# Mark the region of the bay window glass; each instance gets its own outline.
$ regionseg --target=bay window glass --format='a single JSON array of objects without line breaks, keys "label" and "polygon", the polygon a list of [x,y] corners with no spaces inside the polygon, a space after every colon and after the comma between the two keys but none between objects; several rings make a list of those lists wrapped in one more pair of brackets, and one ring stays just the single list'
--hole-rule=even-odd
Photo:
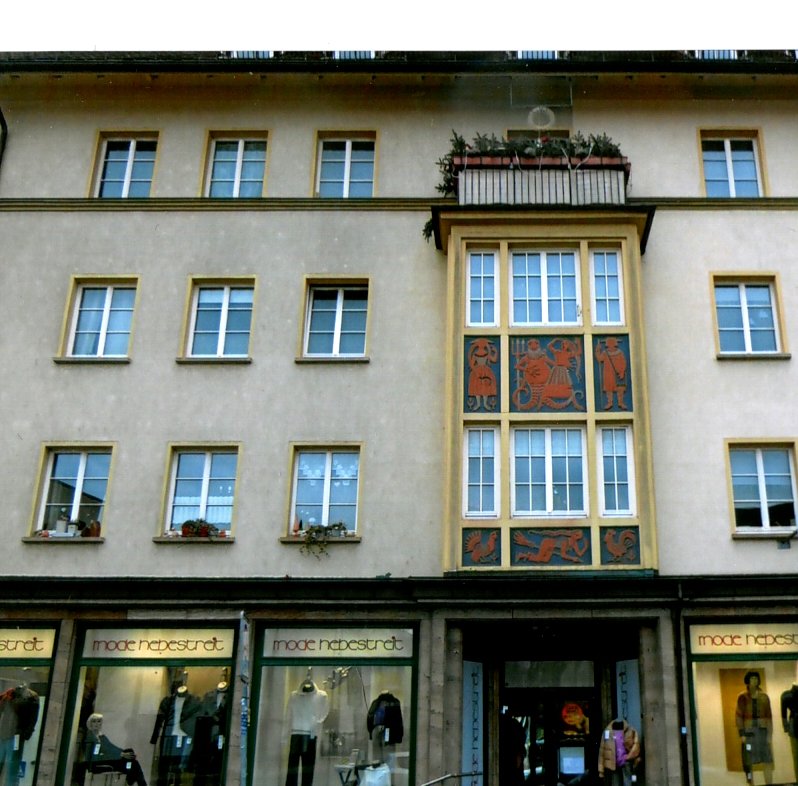
[{"label": "bay window glass", "polygon": [[596,251],[591,254],[592,268],[593,316],[593,324],[622,324],[624,319],[623,310],[622,287],[620,256],[617,251]]},{"label": "bay window glass", "polygon": [[514,428],[513,433],[513,453],[512,460],[513,474],[512,487],[513,516],[567,515],[584,515],[586,511],[586,471],[583,428]]},{"label": "bay window glass", "polygon": [[536,252],[514,251],[511,256],[511,325],[580,324],[580,310],[577,255],[573,252]]},{"label": "bay window glass", "polygon": [[493,428],[467,428],[466,432],[465,449],[465,515],[469,517],[492,517],[498,514],[498,486],[497,477],[499,462],[497,454],[498,431]]},{"label": "bay window glass", "polygon": [[602,507],[602,514],[606,516],[621,515],[631,515],[634,511],[634,503],[633,464],[631,452],[631,430],[626,427],[607,427],[599,429],[600,457],[598,468]]},{"label": "bay window glass", "polygon": [[466,324],[470,326],[493,326],[498,324],[498,315],[496,305],[497,278],[496,273],[496,253],[492,251],[471,251],[468,256],[467,301],[467,309]]}]

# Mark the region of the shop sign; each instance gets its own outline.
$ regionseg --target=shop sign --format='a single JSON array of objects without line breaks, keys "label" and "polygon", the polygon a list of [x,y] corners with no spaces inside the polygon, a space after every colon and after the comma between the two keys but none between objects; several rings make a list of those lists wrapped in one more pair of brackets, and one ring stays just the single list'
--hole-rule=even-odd
[{"label": "shop sign", "polygon": [[12,628],[8,629],[0,629],[0,659],[32,659],[49,658],[53,655],[55,636],[55,629]]},{"label": "shop sign", "polygon": [[751,623],[742,625],[738,624],[699,625],[690,627],[690,642],[692,655],[762,654],[798,654],[798,624]]},{"label": "shop sign", "polygon": [[265,631],[263,657],[312,658],[324,657],[355,658],[408,658],[413,656],[413,631],[408,629],[396,629],[346,628],[334,629],[276,628]]},{"label": "shop sign", "polygon": [[230,659],[233,655],[234,633],[233,629],[136,629],[91,629],[87,630],[83,651],[83,658],[121,659],[160,659],[179,658],[186,661],[213,658],[221,658]]}]

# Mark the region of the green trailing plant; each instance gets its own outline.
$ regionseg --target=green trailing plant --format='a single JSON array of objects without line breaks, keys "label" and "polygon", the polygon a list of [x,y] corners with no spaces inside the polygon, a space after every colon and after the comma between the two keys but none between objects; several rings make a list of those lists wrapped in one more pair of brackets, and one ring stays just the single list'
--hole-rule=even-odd
[{"label": "green trailing plant", "polygon": [[300,548],[300,553],[314,555],[318,560],[323,556],[329,556],[327,548],[327,544],[330,538],[339,537],[343,536],[347,531],[346,525],[342,522],[338,522],[328,525],[312,525],[305,528],[299,533],[302,538],[302,542]]}]

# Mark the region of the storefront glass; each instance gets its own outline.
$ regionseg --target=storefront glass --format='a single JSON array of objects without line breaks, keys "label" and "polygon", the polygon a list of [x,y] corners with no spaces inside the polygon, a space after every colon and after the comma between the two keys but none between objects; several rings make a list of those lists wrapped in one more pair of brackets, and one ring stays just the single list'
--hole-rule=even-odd
[{"label": "storefront glass", "polygon": [[694,738],[695,760],[700,786],[726,786],[733,784],[793,783],[798,781],[798,625],[757,623],[693,625],[690,629],[691,676],[695,734]]},{"label": "storefront glass", "polygon": [[263,632],[262,657],[259,672],[259,700],[252,784],[284,784],[288,786],[338,786],[369,782],[384,786],[408,786],[412,783],[413,697],[413,632],[409,630],[339,629],[270,629]]},{"label": "storefront glass", "polygon": [[73,710],[65,772],[70,774],[61,781],[78,786],[88,786],[98,774],[123,775],[128,784],[166,786],[218,786],[222,783],[226,756],[235,633],[232,629],[119,629],[87,629],[73,688]]},{"label": "storefront glass", "polygon": [[51,669],[50,665],[54,650],[55,629],[14,628],[0,630],[0,781],[6,786],[30,786],[34,783],[41,739],[41,732],[49,690]]}]

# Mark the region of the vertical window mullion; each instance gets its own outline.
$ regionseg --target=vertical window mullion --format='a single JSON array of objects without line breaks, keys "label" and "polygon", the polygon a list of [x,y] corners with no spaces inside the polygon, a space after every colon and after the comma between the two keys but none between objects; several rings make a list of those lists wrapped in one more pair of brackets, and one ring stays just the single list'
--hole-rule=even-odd
[{"label": "vertical window mullion", "polygon": [[135,158],[136,148],[136,140],[130,140],[128,152],[128,156],[122,190],[122,197],[128,197],[132,176],[133,166]]},{"label": "vertical window mullion", "polygon": [[238,198],[240,190],[241,176],[243,167],[244,151],[245,141],[242,139],[238,141],[238,146],[236,164],[233,187],[233,196]]},{"label": "vertical window mullion", "polygon": [[322,519],[321,524],[326,527],[329,523],[330,499],[332,480],[332,451],[327,451],[325,455],[325,464],[322,509]]},{"label": "vertical window mullion", "polygon": [[745,284],[739,284],[739,293],[745,349],[746,352],[752,352],[753,344],[751,332],[750,316],[748,306],[747,288]]},{"label": "vertical window mullion", "polygon": [[337,356],[340,352],[340,348],[343,317],[344,295],[344,289],[340,287],[337,291],[335,322],[333,333],[333,346],[332,353]]},{"label": "vertical window mullion", "polygon": [[730,196],[735,198],[736,194],[736,187],[733,169],[732,153],[731,148],[731,140],[727,138],[723,140],[728,183]]},{"label": "vertical window mullion", "polygon": [[99,332],[98,341],[98,349],[97,354],[102,356],[105,352],[105,347],[108,325],[110,320],[111,306],[113,295],[113,287],[107,287],[105,293],[105,299]]},{"label": "vertical window mullion", "polygon": [[345,155],[343,181],[343,197],[348,198],[350,189],[351,166],[352,156],[352,140],[346,140],[345,145]]},{"label": "vertical window mullion", "polygon": [[222,356],[224,352],[226,333],[226,328],[228,315],[231,290],[230,286],[223,286],[223,297],[221,307],[219,325],[219,331],[217,339],[217,348],[216,352],[217,356]]},{"label": "vertical window mullion", "polygon": [[78,519],[79,515],[80,501],[82,497],[82,490],[84,482],[88,453],[84,451],[80,453],[80,461],[75,486],[75,491],[70,511],[69,520],[74,521]]},{"label": "vertical window mullion", "polygon": [[210,474],[212,462],[212,453],[206,452],[204,455],[204,461],[202,485],[199,507],[199,518],[206,518],[210,481]]}]

